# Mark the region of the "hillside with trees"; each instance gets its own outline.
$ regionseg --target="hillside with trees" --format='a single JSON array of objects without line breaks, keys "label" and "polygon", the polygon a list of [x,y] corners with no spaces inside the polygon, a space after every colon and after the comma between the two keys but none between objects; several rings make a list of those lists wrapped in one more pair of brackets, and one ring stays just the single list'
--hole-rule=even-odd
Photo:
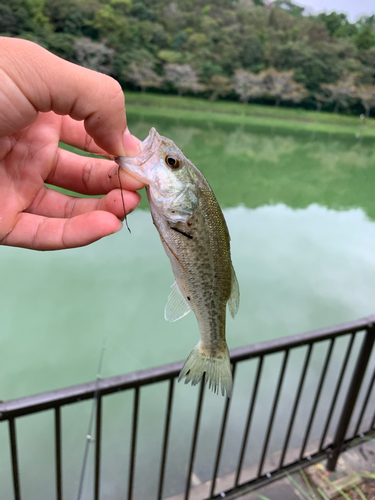
[{"label": "hillside with trees", "polygon": [[25,38],[36,42],[65,59],[108,74],[116,78],[125,88],[179,94],[194,94],[211,99],[229,99],[278,105],[297,106],[367,115],[375,114],[375,15],[362,18],[357,23],[350,23],[345,14],[333,12],[313,16],[304,14],[304,9],[295,5],[290,0],[267,3],[261,0],[8,0],[0,5],[0,34]]}]

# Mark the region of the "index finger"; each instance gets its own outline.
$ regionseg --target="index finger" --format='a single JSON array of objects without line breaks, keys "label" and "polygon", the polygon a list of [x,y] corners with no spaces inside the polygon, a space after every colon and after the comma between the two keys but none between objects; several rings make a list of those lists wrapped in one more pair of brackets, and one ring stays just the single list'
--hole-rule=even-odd
[{"label": "index finger", "polygon": [[1,114],[5,117],[0,128],[0,136],[13,133],[27,126],[36,119],[38,112],[52,111],[61,115],[69,115],[76,120],[84,120],[86,130],[99,147],[111,154],[120,156],[124,154],[123,137],[126,127],[125,102],[123,91],[119,83],[111,77],[68,62],[52,54],[35,43],[24,40],[0,37],[0,68],[4,71],[0,74],[1,90],[4,105]]},{"label": "index finger", "polygon": [[[61,121],[60,140],[65,143],[91,153],[107,156],[106,152],[96,144],[91,136],[86,131],[82,121],[73,120],[70,116],[64,116]],[[127,128],[123,137],[123,145],[126,156],[136,156],[140,153],[139,148],[140,140],[131,134]]]}]

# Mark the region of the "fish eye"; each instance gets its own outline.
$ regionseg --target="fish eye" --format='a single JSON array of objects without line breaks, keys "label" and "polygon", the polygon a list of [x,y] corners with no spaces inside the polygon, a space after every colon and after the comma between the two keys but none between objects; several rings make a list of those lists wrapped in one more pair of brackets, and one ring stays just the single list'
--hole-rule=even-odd
[{"label": "fish eye", "polygon": [[180,160],[176,157],[174,155],[168,154],[167,156],[166,154],[165,160],[166,164],[173,169],[177,169],[180,165]]}]

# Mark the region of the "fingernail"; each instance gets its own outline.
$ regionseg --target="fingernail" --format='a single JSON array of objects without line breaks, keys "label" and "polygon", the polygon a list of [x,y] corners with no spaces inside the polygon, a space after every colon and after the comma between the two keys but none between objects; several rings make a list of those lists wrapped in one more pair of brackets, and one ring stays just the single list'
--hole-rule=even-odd
[{"label": "fingernail", "polygon": [[117,230],[115,230],[113,234],[114,234],[122,230],[123,226],[123,224],[121,220],[119,220],[119,226]]},{"label": "fingernail", "polygon": [[136,156],[138,155],[140,151],[138,145],[142,142],[130,133],[129,128],[126,128],[125,132],[123,136],[123,145],[125,150],[126,156]]},{"label": "fingernail", "polygon": [[136,205],[135,205],[132,207],[130,209],[128,213],[128,214],[134,211],[139,205],[141,201],[141,195],[137,192],[133,193],[136,194],[138,198]]}]

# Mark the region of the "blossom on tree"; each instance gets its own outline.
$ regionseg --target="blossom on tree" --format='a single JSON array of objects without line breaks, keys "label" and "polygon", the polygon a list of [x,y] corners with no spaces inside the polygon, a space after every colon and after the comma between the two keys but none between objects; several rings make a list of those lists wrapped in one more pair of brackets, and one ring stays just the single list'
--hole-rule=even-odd
[{"label": "blossom on tree", "polygon": [[307,96],[307,92],[304,86],[298,83],[294,80],[294,72],[292,71],[278,72],[275,68],[270,68],[262,72],[264,81],[268,94],[275,98],[275,106],[279,106],[281,101],[291,101],[295,103],[299,102]]},{"label": "blossom on tree", "polygon": [[337,83],[329,84],[322,84],[321,86],[324,91],[326,91],[329,97],[329,101],[335,102],[334,112],[338,112],[340,106],[344,107],[348,107],[348,99],[356,97],[356,93],[355,80],[356,75],[352,74],[346,74],[339,79]]},{"label": "blossom on tree", "polygon": [[145,61],[141,63],[137,63],[133,61],[130,65],[128,69],[123,72],[125,78],[130,82],[141,88],[141,91],[144,92],[148,88],[152,87],[156,88],[160,87],[162,82],[162,78],[153,70],[151,61]]},{"label": "blossom on tree", "polygon": [[368,117],[370,113],[371,109],[375,108],[375,86],[373,85],[366,85],[368,86],[361,85],[363,86],[358,86],[355,91],[356,97],[360,100],[362,104],[365,109],[365,116]]},{"label": "blossom on tree", "polygon": [[113,67],[113,60],[115,52],[114,49],[107,47],[105,43],[92,41],[90,38],[82,37],[74,42],[75,44],[75,56],[78,64],[90,69],[107,74],[111,74]]},{"label": "blossom on tree", "polygon": [[203,85],[200,84],[198,80],[198,71],[192,68],[189,64],[180,64],[171,63],[164,66],[165,75],[164,79],[176,88],[180,97],[184,92],[191,90],[195,93],[200,91],[204,89]]},{"label": "blossom on tree", "polygon": [[257,74],[247,71],[241,69],[236,71],[233,80],[233,88],[238,95],[239,95],[242,102],[247,103],[249,100],[258,98],[263,96],[265,92],[266,88],[264,82],[263,73]]}]

